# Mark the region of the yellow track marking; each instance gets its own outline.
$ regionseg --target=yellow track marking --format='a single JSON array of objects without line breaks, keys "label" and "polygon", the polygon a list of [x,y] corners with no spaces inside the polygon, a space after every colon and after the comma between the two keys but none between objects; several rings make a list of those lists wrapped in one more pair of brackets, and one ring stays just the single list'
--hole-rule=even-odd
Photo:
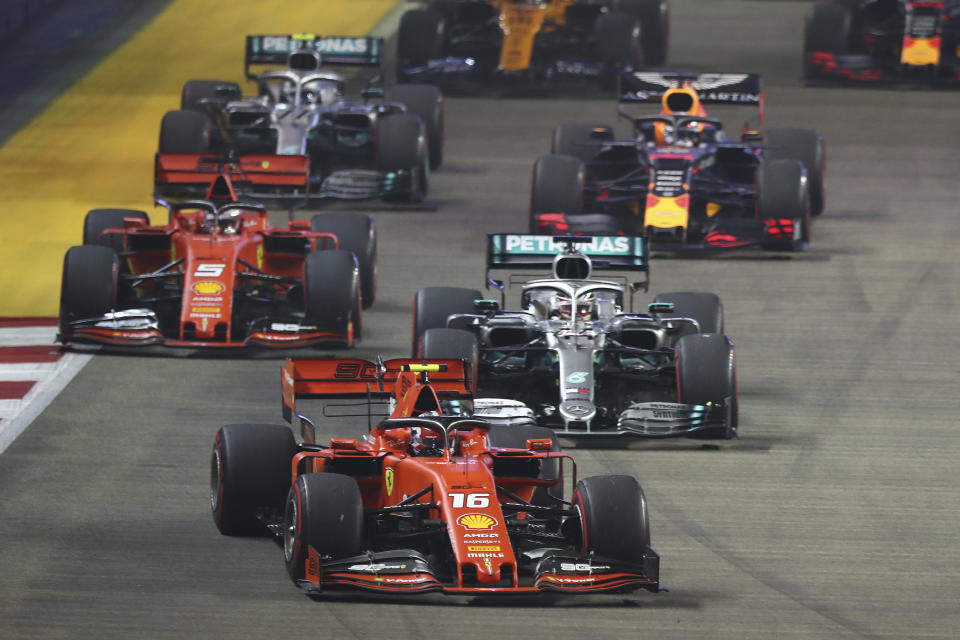
[{"label": "yellow track marking", "polygon": [[103,207],[143,208],[163,222],[163,211],[152,209],[152,167],[161,117],[167,110],[178,108],[181,85],[188,79],[242,80],[244,41],[246,34],[281,34],[308,31],[336,35],[364,35],[395,6],[397,0],[325,0],[292,3],[287,0],[233,0],[224,3],[207,0],[174,0],[170,6],[0,147],[0,188],[4,209],[0,224],[0,316],[56,315],[58,311],[62,257],[69,246],[81,243],[83,217],[88,209]]}]

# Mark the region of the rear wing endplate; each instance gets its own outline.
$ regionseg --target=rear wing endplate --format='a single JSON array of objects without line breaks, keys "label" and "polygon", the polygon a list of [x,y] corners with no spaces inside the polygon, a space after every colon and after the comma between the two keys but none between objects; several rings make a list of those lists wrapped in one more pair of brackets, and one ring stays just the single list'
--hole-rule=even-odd
[{"label": "rear wing endplate", "polygon": [[247,78],[252,80],[256,76],[250,72],[251,65],[286,65],[289,53],[304,49],[319,51],[322,65],[343,65],[380,66],[382,61],[383,39],[370,37],[322,36],[310,33],[284,35],[250,35],[246,37],[246,45],[244,71]]},{"label": "rear wing endplate", "polygon": [[281,374],[283,417],[290,423],[295,413],[295,403],[297,399],[314,398],[368,398],[385,399],[396,395],[398,379],[405,366],[422,367],[427,363],[430,385],[437,392],[451,392],[459,395],[472,397],[469,369],[461,359],[431,359],[428,363],[421,359],[390,359],[380,363],[354,358],[286,358]]}]

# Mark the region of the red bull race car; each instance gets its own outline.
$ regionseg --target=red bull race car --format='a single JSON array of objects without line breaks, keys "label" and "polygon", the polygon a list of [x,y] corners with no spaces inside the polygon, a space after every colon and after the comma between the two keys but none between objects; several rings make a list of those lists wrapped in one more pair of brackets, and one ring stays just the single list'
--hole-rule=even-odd
[{"label": "red bull race car", "polygon": [[[281,540],[286,568],[292,580],[311,595],[351,588],[384,593],[516,594],[545,592],[587,593],[659,590],[659,557],[650,547],[650,530],[645,496],[639,482],[631,476],[615,475],[578,479],[572,458],[559,450],[549,429],[533,426],[518,428],[470,416],[473,382],[464,361],[321,359],[287,359],[282,372],[283,409],[287,419],[299,418],[302,443],[284,426],[241,424],[222,426],[216,437],[211,459],[211,503],[215,524],[225,536],[270,531]],[[389,416],[372,424],[362,438],[335,437],[322,444],[316,441],[316,424],[297,411],[296,401],[304,398],[366,400],[369,412],[375,403],[387,402]]]},{"label": "red bull race car", "polygon": [[832,79],[867,82],[897,79],[931,82],[960,81],[960,3],[955,0],[924,1],[904,0],[833,0],[811,6],[806,16],[803,57],[804,74],[807,79]]},{"label": "red bull race car", "polygon": [[[639,72],[624,76],[618,115],[634,127],[629,139],[615,140],[611,125],[588,123],[561,124],[554,130],[551,155],[541,156],[534,165],[530,217],[531,232],[555,235],[603,235],[624,233],[647,235],[654,250],[721,249],[757,246],[773,250],[802,251],[810,242],[811,218],[824,208],[825,145],[820,131],[799,128],[771,129],[762,134],[746,125],[737,139],[724,132],[722,122],[707,115],[704,104],[757,106],[762,123],[764,102],[761,78],[755,74],[694,74]],[[635,115],[633,105],[660,102],[661,112],[651,115]]]},{"label": "red bull race car", "polygon": [[161,345],[184,347],[292,347],[325,344],[354,345],[361,335],[361,309],[372,304],[375,294],[376,235],[371,217],[362,214],[318,214],[308,221],[292,221],[284,228],[273,227],[262,204],[237,201],[233,179],[271,186],[288,179],[282,166],[272,165],[273,172],[254,160],[254,169],[212,156],[198,163],[214,178],[204,199],[169,203],[157,200],[168,209],[168,219],[164,225],[151,225],[146,211],[96,208],[85,217],[82,245],[69,248],[63,261],[59,339],[65,343],[89,342],[128,346]]}]

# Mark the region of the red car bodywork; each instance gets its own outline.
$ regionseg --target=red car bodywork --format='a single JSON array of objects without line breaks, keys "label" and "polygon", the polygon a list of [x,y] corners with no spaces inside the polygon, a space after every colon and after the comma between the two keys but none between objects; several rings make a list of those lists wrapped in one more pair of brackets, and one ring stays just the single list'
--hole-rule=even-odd
[{"label": "red car bodywork", "polygon": [[[359,564],[356,559],[338,563],[322,556],[311,546],[306,555],[305,579],[298,584],[310,593],[333,587],[351,587],[383,592],[506,593],[533,593],[547,590],[578,593],[643,589],[658,591],[659,557],[647,547],[641,564],[618,563],[573,549],[558,554],[554,562],[542,561],[533,575],[521,576],[520,551],[513,543],[519,529],[536,508],[530,504],[538,487],[564,486],[563,469],[569,462],[576,485],[576,467],[569,455],[551,450],[551,439],[528,439],[522,449],[501,449],[488,443],[489,423],[475,418],[447,419],[437,428],[451,400],[465,401],[470,398],[469,370],[461,360],[438,360],[422,366],[419,360],[395,359],[379,364],[358,359],[288,359],[281,374],[285,418],[300,417],[305,446],[293,458],[291,472],[294,486],[299,475],[343,469],[350,464],[375,464],[382,472],[356,479],[367,515],[416,509],[429,522],[442,522],[452,555],[455,573],[444,578],[416,559],[392,565]],[[306,417],[294,412],[296,398],[388,397],[394,405],[389,418],[373,426],[365,439],[333,438],[324,449],[314,442],[314,426]],[[500,465],[544,462],[550,458],[563,460],[558,478],[503,476]],[[442,432],[443,452],[424,457],[411,452],[411,431],[414,427]],[[575,504],[569,513],[579,513]]]},{"label": "red car bodywork", "polygon": [[[257,185],[287,184],[296,173],[295,166],[260,164],[256,174],[247,167],[187,154],[158,154],[157,167],[166,180],[194,184],[204,179],[209,185],[205,200],[225,203],[236,212],[236,230],[226,234],[217,224],[208,225],[212,211],[199,201],[189,201],[168,205],[170,213],[167,225],[149,226],[143,218],[123,218],[123,228],[107,228],[100,233],[101,240],[111,235],[110,243],[121,243],[120,261],[134,278],[132,288],[139,292],[158,280],[182,282],[179,329],[175,336],[158,328],[134,328],[77,323],[61,329],[61,340],[137,346],[158,344],[181,347],[241,347],[245,346],[294,347],[333,342],[354,346],[354,319],[345,332],[322,331],[280,323],[269,323],[238,338],[233,313],[234,293],[240,279],[262,280],[281,290],[303,282],[305,275],[305,255],[311,251],[339,248],[336,234],[311,231],[311,221],[290,221],[285,229],[270,225],[266,209],[256,204],[237,203],[234,179]],[[284,241],[302,246],[296,251],[282,251]],[[299,157],[290,157],[291,162],[306,161]]]}]

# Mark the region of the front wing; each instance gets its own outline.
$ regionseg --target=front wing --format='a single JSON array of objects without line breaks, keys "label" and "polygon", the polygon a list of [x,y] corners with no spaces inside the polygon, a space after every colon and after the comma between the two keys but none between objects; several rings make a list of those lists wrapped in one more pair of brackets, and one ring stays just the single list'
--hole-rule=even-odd
[{"label": "front wing", "polygon": [[315,327],[305,326],[294,323],[262,323],[252,328],[242,340],[232,340],[227,337],[215,340],[170,338],[160,331],[158,321],[153,311],[146,309],[131,309],[108,313],[103,317],[78,320],[62,325],[58,340],[62,343],[89,343],[132,347],[159,346],[190,348],[244,348],[251,347],[274,348],[299,348],[331,343],[342,344],[353,347],[355,342],[351,324],[346,334],[322,331]]},{"label": "front wing", "polygon": [[[779,218],[764,220],[745,218],[729,218],[717,221],[715,228],[696,241],[680,241],[672,237],[652,235],[649,240],[650,251],[671,252],[722,250],[752,248],[776,250],[806,250],[806,243],[801,240],[802,221],[797,219]],[[534,217],[532,227],[536,234],[591,236],[637,232],[632,229],[624,229],[615,216],[604,214],[585,214],[569,216],[558,213],[542,213]]]},{"label": "front wing", "polygon": [[385,593],[410,593],[441,592],[447,594],[480,594],[484,593],[527,594],[549,591],[571,593],[627,592],[642,589],[654,592],[662,590],[659,581],[659,555],[648,547],[638,564],[626,564],[591,555],[568,552],[546,553],[536,564],[532,576],[524,578],[514,577],[512,583],[501,586],[464,586],[441,581],[425,558],[413,549],[373,553],[344,559],[332,560],[322,558],[311,546],[306,561],[305,579],[296,582],[307,593],[318,594],[329,589],[356,589]]}]

